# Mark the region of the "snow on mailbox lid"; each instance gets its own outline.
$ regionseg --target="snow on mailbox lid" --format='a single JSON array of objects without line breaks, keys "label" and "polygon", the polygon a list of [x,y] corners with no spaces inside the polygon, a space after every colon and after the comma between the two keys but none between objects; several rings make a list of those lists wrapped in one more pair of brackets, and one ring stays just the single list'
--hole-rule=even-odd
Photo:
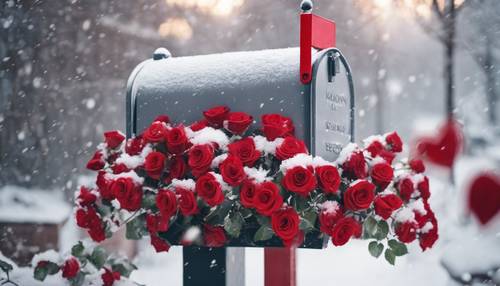
[{"label": "snow on mailbox lid", "polygon": [[166,49],[157,49],[153,58],[142,63],[136,67],[129,79],[127,90],[127,135],[130,136],[142,131],[157,115],[167,114],[176,122],[194,122],[202,111],[217,105],[225,105],[253,115],[259,124],[261,114],[280,113],[293,119],[296,129],[296,136],[304,140],[313,154],[321,156],[328,160],[335,160],[342,147],[353,139],[353,107],[352,84],[346,79],[350,69],[338,49],[332,48],[319,51],[312,49],[312,81],[304,85],[300,80],[300,48],[280,49],[216,54],[187,57],[172,57]]}]

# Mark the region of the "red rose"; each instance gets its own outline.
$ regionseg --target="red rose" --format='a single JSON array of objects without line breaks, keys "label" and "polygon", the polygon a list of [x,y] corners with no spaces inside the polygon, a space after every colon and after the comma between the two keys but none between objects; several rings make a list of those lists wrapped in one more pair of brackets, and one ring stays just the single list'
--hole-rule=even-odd
[{"label": "red rose", "polygon": [[246,175],[244,171],[242,162],[240,161],[238,157],[234,156],[228,156],[219,166],[220,172],[224,181],[231,186],[236,186],[240,184],[246,177]]},{"label": "red rose", "polygon": [[164,142],[168,131],[167,128],[166,124],[160,121],[155,121],[145,130],[143,134],[143,138],[148,142],[153,143],[157,143]]},{"label": "red rose", "polygon": [[91,159],[92,160],[89,160],[86,166],[87,169],[97,171],[102,169],[105,165],[104,157],[102,153],[100,151],[96,151]]},{"label": "red rose", "polygon": [[336,202],[328,201],[323,203],[321,211],[319,215],[320,231],[332,237],[332,232],[335,225],[340,219],[344,217],[342,211]]},{"label": "red rose", "polygon": [[142,188],[134,182],[132,178],[121,177],[115,180],[111,184],[110,189],[120,204],[120,208],[130,211],[135,211],[139,209],[141,205],[142,199]]},{"label": "red rose", "polygon": [[319,185],[324,192],[327,193],[333,194],[337,193],[341,182],[341,179],[338,171],[336,167],[328,165],[317,167],[316,166],[315,171],[318,178]]},{"label": "red rose", "polygon": [[176,193],[179,198],[179,208],[182,214],[182,215],[187,216],[194,215],[198,213],[199,211],[196,198],[194,192],[180,187],[176,187]]},{"label": "red rose", "polygon": [[406,243],[410,243],[416,239],[416,229],[417,227],[415,223],[411,222],[404,222],[406,223],[401,223],[397,225],[395,231],[398,238],[401,242]]},{"label": "red rose", "polygon": [[414,191],[414,185],[411,179],[407,178],[403,178],[398,184],[398,188],[400,197],[405,201],[409,201]]},{"label": "red rose", "polygon": [[106,267],[104,267],[105,272],[101,275],[101,278],[103,282],[103,286],[113,286],[114,282],[120,280],[120,272],[116,271],[112,271]]},{"label": "red rose", "polygon": [[80,227],[88,229],[88,233],[93,240],[97,242],[103,241],[105,238],[105,233],[102,221],[96,211],[93,207],[87,207],[87,210],[81,208],[77,210],[75,215],[77,224]]},{"label": "red rose", "polygon": [[121,163],[120,164],[116,164],[110,167],[112,168],[113,174],[117,174],[124,173],[130,171],[130,170],[125,164]]},{"label": "red rose", "polygon": [[279,210],[273,213],[271,218],[271,222],[272,228],[275,234],[282,239],[285,245],[289,244],[289,242],[293,241],[299,233],[299,225],[300,221],[299,216],[295,210],[291,207],[287,207]]},{"label": "red rose", "polygon": [[166,218],[170,218],[172,215],[176,213],[177,209],[177,201],[175,193],[169,190],[164,189],[160,189],[156,197],[156,204],[162,216]]},{"label": "red rose", "polygon": [[283,202],[283,198],[281,197],[279,188],[272,182],[263,182],[257,186],[255,192],[255,196],[253,200],[253,204],[258,213],[267,216],[271,215],[272,213],[276,211],[282,206]]},{"label": "red rose", "polygon": [[427,249],[432,247],[439,237],[438,232],[437,222],[434,219],[432,229],[425,233],[421,233],[419,237],[419,244],[422,250],[424,251]]},{"label": "red rose", "polygon": [[279,137],[285,137],[289,135],[294,135],[294,126],[292,120],[279,114],[266,114],[261,117],[262,125],[262,130],[265,136],[268,140],[273,141]]},{"label": "red rose", "polygon": [[377,155],[378,155],[385,149],[382,143],[378,141],[374,140],[376,141],[372,141],[370,144],[365,150],[367,150],[374,159]]},{"label": "red rose", "polygon": [[374,183],[384,189],[389,185],[393,178],[394,174],[392,167],[389,164],[385,163],[378,163],[373,166],[371,170],[371,174],[370,174],[372,178]]},{"label": "red rose", "polygon": [[397,195],[391,194],[387,194],[389,195],[381,195],[376,197],[374,201],[374,203],[375,213],[380,216],[385,220],[386,220],[392,215],[393,211],[394,211],[398,209],[402,206],[403,202]]},{"label": "red rose", "polygon": [[402,150],[403,144],[401,139],[397,133],[395,132],[393,132],[385,136],[386,143],[389,144],[390,147],[390,151],[398,153],[403,151]]},{"label": "red rose", "polygon": [[161,238],[156,234],[150,234],[151,242],[151,244],[154,248],[157,253],[162,252],[168,252],[168,251],[170,248],[170,244]]},{"label": "red rose", "polygon": [[360,237],[362,230],[361,226],[358,221],[351,217],[344,217],[339,220],[332,229],[331,234],[332,243],[336,246],[341,246],[345,244],[349,241],[351,237]]},{"label": "red rose", "polygon": [[166,158],[164,154],[160,152],[154,151],[147,155],[145,159],[144,168],[147,173],[147,175],[153,179],[158,180],[161,176],[165,167],[165,162]]},{"label": "red rose", "polygon": [[110,185],[111,181],[105,178],[106,172],[104,171],[99,171],[96,180],[96,184],[98,188],[98,190],[102,198],[106,200],[112,200],[114,199],[114,195],[113,193],[110,189]]},{"label": "red rose", "polygon": [[306,196],[312,191],[316,188],[316,179],[313,173],[308,169],[300,166],[296,166],[288,170],[287,171],[281,182],[284,188],[290,191],[298,194],[302,196]]},{"label": "red rose", "polygon": [[204,242],[205,246],[210,247],[220,247],[224,246],[227,240],[224,230],[222,227],[213,226],[206,224],[204,226],[204,236],[203,234]]},{"label": "red rose", "polygon": [[187,168],[186,162],[182,156],[176,156],[169,160],[168,175],[165,179],[164,181],[167,185],[171,183],[173,179],[179,179],[183,177],[185,175]]},{"label": "red rose", "polygon": [[297,154],[302,154],[300,153],[308,154],[307,148],[302,140],[300,140],[292,136],[289,136],[284,139],[282,143],[276,150],[276,157],[280,160],[285,160],[293,157]]},{"label": "red rose", "polygon": [[228,114],[227,119],[227,124],[226,129],[227,129],[232,133],[236,135],[240,135],[246,131],[251,123],[253,122],[253,117],[243,112],[232,112]]},{"label": "red rose", "polygon": [[377,155],[386,161],[386,163],[391,164],[392,164],[393,161],[395,157],[395,154],[393,152],[385,150],[383,150]]},{"label": "red rose", "polygon": [[420,193],[421,197],[425,200],[426,200],[430,197],[429,182],[428,178],[426,175],[423,180],[417,184],[417,188]]},{"label": "red rose", "polygon": [[414,172],[419,173],[423,173],[425,170],[425,166],[422,160],[418,159],[411,159],[409,163],[410,167]]},{"label": "red rose", "polygon": [[154,122],[158,121],[167,124],[171,121],[170,120],[169,116],[165,115],[160,115],[156,117],[153,121]]},{"label": "red rose", "polygon": [[182,126],[175,127],[170,129],[167,133],[166,139],[167,141],[167,147],[169,152],[173,154],[181,154],[186,150],[189,145],[189,142],[187,137],[185,133],[184,126],[180,125]]},{"label": "red rose", "polygon": [[244,165],[249,167],[253,167],[255,163],[261,156],[261,152],[256,149],[254,141],[251,137],[245,137],[245,138],[234,142],[228,145],[228,152],[230,155],[238,157]]},{"label": "red rose", "polygon": [[347,161],[343,163],[344,174],[350,179],[363,179],[367,177],[367,169],[365,159],[363,154],[361,151],[357,151],[352,153]]},{"label": "red rose", "polygon": [[96,195],[92,193],[92,190],[87,188],[83,186],[81,186],[78,197],[77,196],[77,201],[80,206],[88,206],[91,204],[95,203],[96,199],[97,199]]},{"label": "red rose", "polygon": [[127,140],[127,142],[125,146],[125,152],[130,155],[132,156],[139,155],[143,149],[146,144],[144,143],[146,143],[142,137],[143,136],[140,136]]},{"label": "red rose", "polygon": [[104,133],[105,141],[107,145],[108,148],[113,149],[117,148],[125,139],[125,137],[121,132],[117,131],[109,131]]},{"label": "red rose", "polygon": [[62,267],[62,277],[69,279],[74,278],[78,273],[80,269],[80,264],[78,260],[75,257],[71,257],[67,259]]},{"label": "red rose", "polygon": [[355,211],[362,210],[369,208],[374,199],[375,193],[374,195],[375,186],[371,183],[365,180],[363,180],[355,183],[348,188],[344,194],[344,204],[347,209]]},{"label": "red rose", "polygon": [[100,242],[106,239],[105,232],[105,230],[101,223],[93,225],[88,229],[88,233],[92,240],[96,242]]},{"label": "red rose", "polygon": [[146,213],[146,225],[147,229],[150,233],[151,234],[155,234],[158,232],[164,232],[168,231],[169,228],[170,216],[166,217],[160,214],[156,215],[148,213],[147,215]]},{"label": "red rose", "polygon": [[206,174],[198,178],[196,182],[195,189],[197,193],[208,205],[212,207],[221,204],[224,200],[224,194],[222,191],[221,185],[219,183],[216,179],[215,176],[210,173],[206,173]]},{"label": "red rose", "polygon": [[200,130],[208,126],[208,121],[206,120],[201,120],[199,121],[198,121],[189,126],[190,129],[195,132]]},{"label": "red rose", "polygon": [[247,208],[252,208],[254,207],[254,203],[256,192],[257,187],[255,183],[251,180],[244,180],[241,185],[240,190],[240,201],[243,206]]},{"label": "red rose", "polygon": [[191,148],[188,153],[188,164],[191,169],[194,176],[197,177],[207,172],[210,168],[211,163],[214,157],[214,149],[212,145],[206,144],[201,145],[196,145]]},{"label": "red rose", "polygon": [[230,110],[227,106],[217,106],[215,107],[210,109],[203,112],[203,114],[206,119],[210,125],[216,128],[218,128],[222,127],[223,123],[223,122],[227,117]]}]

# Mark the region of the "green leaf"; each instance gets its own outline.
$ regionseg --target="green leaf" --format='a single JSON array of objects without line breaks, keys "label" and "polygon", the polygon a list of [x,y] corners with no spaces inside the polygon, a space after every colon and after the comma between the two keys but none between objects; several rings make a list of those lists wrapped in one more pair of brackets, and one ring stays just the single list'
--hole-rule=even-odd
[{"label": "green leaf", "polygon": [[395,256],[402,256],[408,253],[407,247],[405,244],[398,241],[394,239],[390,239],[388,243],[389,246],[393,252]]},{"label": "green leaf", "polygon": [[44,281],[48,273],[48,269],[45,267],[36,267],[34,271],[34,278],[39,281]]},{"label": "green leaf", "polygon": [[381,255],[384,249],[384,245],[383,244],[376,241],[371,241],[368,246],[370,254],[374,257],[377,258]]},{"label": "green leaf", "polygon": [[142,203],[141,204],[142,208],[147,209],[151,209],[156,208],[156,198],[155,194],[151,193],[146,193],[143,197]]},{"label": "green leaf", "polygon": [[316,212],[313,210],[304,213],[303,217],[300,218],[300,223],[299,228],[302,230],[308,231],[309,230],[314,229],[315,224],[317,216]]},{"label": "green leaf", "polygon": [[235,213],[231,215],[227,215],[225,219],[224,220],[224,228],[226,232],[230,235],[234,237],[239,237],[240,233],[242,227],[244,222],[243,218],[240,213]]},{"label": "green leaf", "polygon": [[374,235],[374,237],[378,240],[382,240],[386,238],[388,234],[389,230],[389,227],[386,221],[382,220],[377,223],[376,231]]},{"label": "green leaf", "polygon": [[273,230],[267,226],[263,225],[257,230],[257,231],[254,236],[254,241],[264,241],[270,239],[274,234]]},{"label": "green leaf", "polygon": [[139,216],[133,219],[126,224],[126,238],[132,240],[138,240],[142,238],[144,233],[146,232],[145,227],[145,217],[142,215]]},{"label": "green leaf", "polygon": [[259,225],[264,226],[266,226],[270,228],[271,227],[270,220],[268,217],[260,215],[255,215],[256,219],[259,224]]},{"label": "green leaf", "polygon": [[128,278],[133,271],[138,269],[137,268],[133,263],[132,263],[126,259],[121,259],[117,260],[114,260],[110,261],[111,267],[113,271],[116,271],[120,273],[120,275]]},{"label": "green leaf", "polygon": [[76,257],[80,257],[83,256],[84,251],[84,247],[82,242],[80,240],[78,243],[73,246],[71,250],[71,254]]},{"label": "green leaf", "polygon": [[0,269],[4,272],[6,273],[11,271],[13,270],[13,266],[10,264],[2,260],[0,260]]},{"label": "green leaf", "polygon": [[297,212],[302,212],[308,208],[309,206],[308,202],[308,198],[307,198],[300,196],[295,196],[292,200],[293,203],[292,203]]},{"label": "green leaf", "polygon": [[100,247],[96,247],[93,251],[90,257],[89,256],[89,261],[98,269],[102,268],[104,265],[107,259],[108,255],[104,249],[105,248]]},{"label": "green leaf", "polygon": [[210,212],[205,218],[205,219],[209,224],[214,225],[220,225],[224,224],[225,217],[227,216],[232,207],[232,202],[228,200],[227,200],[212,210]]},{"label": "green leaf", "polygon": [[85,275],[84,273],[80,271],[75,277],[69,280],[71,285],[74,286],[79,286],[83,285],[83,284],[85,280]]},{"label": "green leaf", "polygon": [[240,212],[243,218],[248,218],[252,216],[252,211],[250,209],[243,207],[241,209],[240,207]]},{"label": "green leaf", "polygon": [[365,221],[363,225],[363,229],[366,234],[367,234],[368,238],[369,238],[373,237],[377,229],[377,222],[374,218],[370,216]]},{"label": "green leaf", "polygon": [[391,249],[387,248],[385,251],[384,255],[387,262],[388,261],[391,265],[395,265],[395,261],[396,257],[394,253]]},{"label": "green leaf", "polygon": [[45,268],[47,268],[47,272],[49,275],[53,275],[57,273],[60,269],[60,267],[55,263],[51,262],[47,262]]}]

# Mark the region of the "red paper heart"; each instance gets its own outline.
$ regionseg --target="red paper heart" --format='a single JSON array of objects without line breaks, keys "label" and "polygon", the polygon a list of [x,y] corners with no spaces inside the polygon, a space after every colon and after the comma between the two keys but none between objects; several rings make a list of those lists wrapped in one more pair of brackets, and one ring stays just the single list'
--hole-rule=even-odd
[{"label": "red paper heart", "polygon": [[471,185],[469,192],[468,203],[469,208],[475,216],[479,219],[480,223],[484,225],[490,221],[500,210],[500,178],[488,173],[484,173],[476,177]]},{"label": "red paper heart", "polygon": [[440,127],[436,137],[425,137],[417,140],[417,148],[416,148],[418,155],[435,164],[450,168],[453,164],[462,147],[462,133],[459,124],[450,118],[444,125]]}]

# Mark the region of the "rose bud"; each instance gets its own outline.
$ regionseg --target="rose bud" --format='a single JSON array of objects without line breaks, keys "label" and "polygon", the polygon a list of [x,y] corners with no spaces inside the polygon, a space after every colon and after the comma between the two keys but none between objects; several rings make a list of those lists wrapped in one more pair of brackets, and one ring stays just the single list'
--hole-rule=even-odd
[{"label": "rose bud", "polygon": [[258,213],[262,215],[268,216],[279,209],[283,203],[283,198],[281,197],[279,188],[272,182],[264,182],[256,186],[255,196],[253,200],[253,204]]},{"label": "rose bud", "polygon": [[340,185],[341,181],[340,175],[336,167],[328,165],[323,166],[315,167],[315,171],[318,178],[319,185],[325,193],[333,194],[337,193]]},{"label": "rose bud", "polygon": [[224,194],[221,186],[215,177],[212,173],[206,173],[206,174],[198,178],[196,182],[195,189],[198,196],[202,198],[210,207],[213,207],[220,204],[224,201]]},{"label": "rose bud", "polygon": [[216,128],[219,128],[223,126],[223,121],[226,120],[230,110],[227,106],[217,106],[215,107],[210,109],[203,112],[204,118],[208,121],[210,125]]},{"label": "rose bud", "polygon": [[150,234],[151,242],[151,244],[154,248],[157,253],[164,252],[168,252],[169,248],[170,250],[170,245],[166,241],[161,238],[156,234]]},{"label": "rose bud", "polygon": [[293,136],[295,128],[291,119],[283,116],[279,114],[266,114],[261,117],[262,125],[262,130],[266,138],[270,141],[274,141],[276,138],[289,136]]},{"label": "rose bud", "polygon": [[148,154],[145,159],[144,168],[148,176],[152,178],[153,179],[158,180],[161,176],[164,170],[165,166],[165,162],[166,158],[164,154],[160,152],[155,151]]},{"label": "rose bud", "polygon": [[78,204],[81,206],[88,206],[96,202],[97,198],[95,194],[91,192],[93,191],[92,190],[86,187],[82,186],[81,187],[78,193],[77,200]]},{"label": "rose bud", "polygon": [[377,156],[385,149],[384,145],[380,142],[376,140],[373,141],[364,149],[370,153],[371,157],[375,158]]},{"label": "rose bud", "polygon": [[103,286],[113,286],[114,282],[120,280],[120,272],[116,271],[112,271],[106,267],[104,267],[105,272],[101,275],[102,283],[103,281]]},{"label": "rose bud", "polygon": [[92,160],[89,160],[86,166],[87,169],[96,171],[100,170],[105,167],[105,162],[103,154],[99,151],[96,151],[91,159]]},{"label": "rose bud", "polygon": [[376,197],[374,201],[374,205],[375,213],[380,216],[384,219],[386,220],[392,215],[393,211],[394,211],[398,209],[402,206],[403,202],[397,195],[391,194],[387,194],[389,195],[381,195]]},{"label": "rose bud", "polygon": [[316,178],[312,172],[307,168],[301,166],[297,166],[287,170],[287,171],[281,182],[284,188],[291,192],[297,193],[302,196],[306,196],[312,191],[316,188]]},{"label": "rose bud", "polygon": [[143,136],[143,137],[147,142],[152,143],[157,143],[164,142],[167,134],[168,130],[165,124],[165,123],[159,121],[155,121],[144,131]]},{"label": "rose bud", "polygon": [[62,277],[69,279],[74,278],[78,273],[80,269],[80,264],[78,260],[74,257],[71,257],[67,259],[62,267]]},{"label": "rose bud", "polygon": [[212,225],[205,224],[204,227],[204,231],[203,235],[204,243],[206,247],[220,247],[224,246],[227,240],[224,230],[222,227],[210,226]]},{"label": "rose bud", "polygon": [[289,136],[284,139],[282,143],[276,150],[276,157],[280,160],[285,160],[293,157],[298,154],[308,154],[308,150],[303,141],[296,138],[292,136]]},{"label": "rose bud", "polygon": [[182,178],[185,174],[187,170],[187,165],[182,156],[176,156],[171,159],[169,163],[170,163],[169,167],[168,168],[168,175],[165,179],[164,181],[167,185],[171,183],[173,179],[178,179]]},{"label": "rose bud", "polygon": [[228,151],[229,155],[235,156],[239,158],[244,165],[249,167],[253,167],[255,163],[261,156],[261,152],[256,149],[255,143],[253,139],[249,137],[233,142],[228,145]]},{"label": "rose bud", "polygon": [[179,208],[182,215],[187,216],[194,215],[198,213],[199,211],[196,197],[193,191],[185,189],[180,187],[176,187],[176,193],[179,199]]},{"label": "rose bud", "polygon": [[167,148],[170,153],[178,155],[178,154],[182,154],[188,147],[189,146],[189,142],[187,137],[185,133],[184,126],[180,125],[182,126],[175,127],[170,129],[167,133]]},{"label": "rose bud", "polygon": [[397,225],[395,231],[398,238],[401,242],[405,243],[409,243],[413,242],[416,238],[416,224],[412,222],[405,222]]},{"label": "rose bud", "polygon": [[169,116],[165,115],[160,115],[156,117],[153,121],[154,122],[158,121],[167,124],[171,121],[170,120]]},{"label": "rose bud", "polygon": [[285,245],[289,244],[289,242],[294,240],[299,233],[299,226],[300,220],[299,216],[295,210],[291,207],[287,207],[277,211],[272,214],[271,221],[272,228],[275,234],[280,238],[281,238]]},{"label": "rose bud", "polygon": [[132,156],[139,155],[142,151],[146,143],[142,136],[137,136],[137,137],[129,139],[126,144],[125,147],[125,151],[128,155]]},{"label": "rose bud", "polygon": [[344,194],[344,204],[346,208],[353,211],[364,210],[370,207],[370,206],[373,201],[375,195],[374,191],[376,186],[366,180],[362,180],[356,182],[349,187]]},{"label": "rose bud", "polygon": [[374,183],[383,189],[385,189],[392,181],[394,174],[392,167],[389,164],[385,163],[376,163],[371,169],[371,170],[370,174],[372,178]]},{"label": "rose bud", "polygon": [[360,151],[356,151],[352,153],[351,153],[347,161],[344,162],[342,166],[344,173],[347,178],[355,180],[356,179],[363,179],[367,177],[367,168],[364,156],[362,152]]},{"label": "rose bud", "polygon": [[414,191],[414,185],[411,179],[409,178],[405,178],[398,182],[397,188],[399,192],[400,197],[406,202],[410,200]]},{"label": "rose bud", "polygon": [[112,182],[110,188],[116,198],[120,204],[120,208],[130,211],[135,211],[139,209],[141,205],[143,192],[142,191],[142,187],[134,182],[132,178],[128,177],[120,177]]},{"label": "rose bud", "polygon": [[420,193],[421,197],[425,200],[429,199],[430,195],[429,185],[429,181],[427,176],[425,176],[424,179],[417,184],[417,188]]},{"label": "rose bud", "polygon": [[254,202],[256,194],[257,185],[251,180],[246,179],[242,182],[240,189],[240,201],[243,206],[247,208],[254,208],[255,206]]},{"label": "rose bud", "polygon": [[228,114],[227,119],[225,122],[225,126],[224,127],[232,133],[236,135],[240,135],[244,133],[248,128],[253,121],[253,117],[243,112],[232,112]]},{"label": "rose bud", "polygon": [[361,236],[362,230],[360,223],[351,217],[344,217],[337,222],[332,230],[331,235],[332,243],[336,246],[340,246],[344,245],[349,241],[352,236],[357,238]]},{"label": "rose bud", "polygon": [[400,137],[396,132],[393,132],[386,135],[385,136],[386,143],[390,146],[390,150],[393,152],[397,153],[402,152],[403,143]]},{"label": "rose bud", "polygon": [[169,218],[177,212],[177,199],[175,193],[169,190],[164,189],[160,189],[156,197],[156,204],[162,216],[166,218]]},{"label": "rose bud", "polygon": [[117,148],[125,139],[125,137],[121,132],[117,131],[109,131],[104,133],[105,141],[107,145],[108,148],[113,149]]},{"label": "rose bud", "polygon": [[244,171],[242,162],[240,161],[238,157],[234,156],[228,156],[219,166],[220,172],[224,181],[231,186],[237,186],[247,177]]},{"label": "rose bud", "polygon": [[320,231],[330,236],[332,235],[332,230],[336,223],[343,217],[343,213],[339,205],[336,201],[325,201],[321,206],[319,217],[320,227]]},{"label": "rose bud", "polygon": [[418,159],[412,159],[411,161],[410,159],[409,165],[412,170],[417,173],[423,173],[425,170],[425,166],[422,160]]},{"label": "rose bud", "polygon": [[201,145],[196,145],[191,148],[188,153],[188,165],[191,169],[194,176],[197,177],[207,172],[210,168],[210,166],[214,157],[214,148],[209,144],[205,144]]},{"label": "rose bud", "polygon": [[200,120],[190,125],[189,128],[194,132],[201,130],[206,127],[208,126],[208,121],[204,119],[205,120]]},{"label": "rose bud", "polygon": [[100,172],[99,170],[96,180],[96,184],[98,188],[98,190],[102,198],[106,200],[112,200],[114,199],[114,195],[112,191],[110,190],[110,186],[111,180],[107,179],[106,176],[106,172],[101,170]]}]

